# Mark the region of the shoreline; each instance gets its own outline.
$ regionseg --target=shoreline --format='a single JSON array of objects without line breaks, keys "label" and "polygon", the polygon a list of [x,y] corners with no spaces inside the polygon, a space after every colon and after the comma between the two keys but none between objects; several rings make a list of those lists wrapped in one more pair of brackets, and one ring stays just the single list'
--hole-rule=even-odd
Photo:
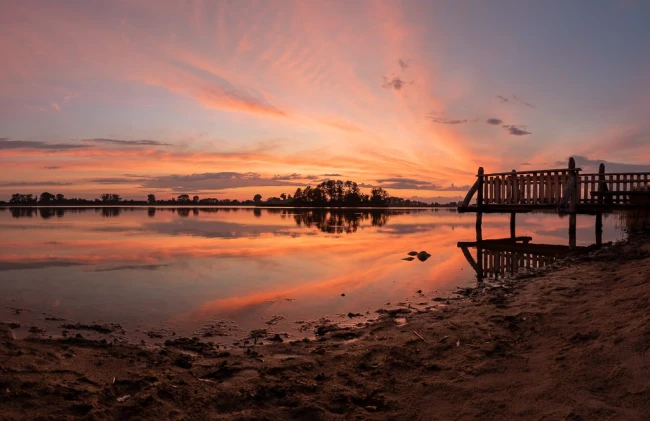
[{"label": "shoreline", "polygon": [[460,291],[460,298],[437,300],[441,307],[422,311],[403,309],[386,310],[377,321],[355,329],[320,324],[315,340],[286,341],[279,335],[268,337],[262,332],[239,349],[214,346],[189,338],[169,339],[163,348],[116,344],[82,337],[12,339],[11,327],[0,326],[0,408],[7,419],[157,419],[466,419],[643,419],[650,411],[650,310],[650,240],[647,235],[564,260],[559,268],[494,282],[486,280],[481,286]]}]

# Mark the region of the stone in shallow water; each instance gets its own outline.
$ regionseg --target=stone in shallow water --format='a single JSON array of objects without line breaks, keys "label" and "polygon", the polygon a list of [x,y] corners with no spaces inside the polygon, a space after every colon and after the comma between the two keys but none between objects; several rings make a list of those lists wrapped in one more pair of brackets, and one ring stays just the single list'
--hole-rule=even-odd
[{"label": "stone in shallow water", "polygon": [[411,251],[407,253],[410,256],[414,256],[418,255],[418,252],[416,251]]},{"label": "stone in shallow water", "polygon": [[422,251],[418,253],[417,254],[418,261],[419,260],[423,262],[426,261],[430,256],[431,258],[431,254],[430,254],[425,251]]}]

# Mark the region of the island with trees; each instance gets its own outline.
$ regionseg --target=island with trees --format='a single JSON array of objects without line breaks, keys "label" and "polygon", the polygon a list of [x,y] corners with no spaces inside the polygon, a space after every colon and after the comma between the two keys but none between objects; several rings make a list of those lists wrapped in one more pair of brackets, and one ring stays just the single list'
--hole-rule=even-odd
[{"label": "island with trees", "polygon": [[429,203],[392,196],[387,191],[380,187],[372,187],[369,194],[364,193],[355,181],[327,180],[315,186],[308,186],[296,189],[293,195],[284,193],[277,197],[271,197],[264,200],[261,194],[256,194],[252,200],[246,200],[207,198],[201,198],[197,195],[182,194],[170,199],[159,199],[153,194],[148,194],[146,200],[123,199],[120,194],[112,193],[105,193],[94,199],[68,198],[61,194],[53,194],[49,192],[44,192],[39,195],[15,193],[10,198],[8,202],[0,201],[0,205],[19,206],[106,206],[125,205],[132,206],[136,205],[157,206],[275,206],[298,207],[446,207],[456,207],[456,202],[441,204],[437,202]]}]

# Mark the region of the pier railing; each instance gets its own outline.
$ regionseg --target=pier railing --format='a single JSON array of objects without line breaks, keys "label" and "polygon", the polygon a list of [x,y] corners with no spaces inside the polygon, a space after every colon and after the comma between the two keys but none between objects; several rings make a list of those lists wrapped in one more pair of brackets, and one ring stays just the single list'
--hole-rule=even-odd
[{"label": "pier railing", "polygon": [[[459,211],[487,212],[492,211],[500,211],[507,212],[549,208],[571,213],[580,211],[631,205],[639,202],[635,197],[649,198],[650,172],[624,173],[606,173],[604,164],[600,164],[599,173],[581,173],[582,169],[576,168],[574,158],[569,158],[568,168],[492,173],[485,173],[483,168],[479,168],[476,181],[459,207]],[[471,207],[471,201],[476,196],[476,204]]]},{"label": "pier railing", "polygon": [[647,192],[650,185],[650,172],[626,173],[606,173],[604,164],[601,164],[600,169],[598,173],[590,173],[580,174],[578,182],[579,199],[580,203],[591,204],[601,203],[618,204],[630,204],[634,196],[643,195],[645,190]]},{"label": "pier railing", "polygon": [[551,169],[545,170],[517,172],[513,170],[512,172],[486,174],[482,175],[483,204],[558,204],[562,199],[568,180],[569,169]]}]

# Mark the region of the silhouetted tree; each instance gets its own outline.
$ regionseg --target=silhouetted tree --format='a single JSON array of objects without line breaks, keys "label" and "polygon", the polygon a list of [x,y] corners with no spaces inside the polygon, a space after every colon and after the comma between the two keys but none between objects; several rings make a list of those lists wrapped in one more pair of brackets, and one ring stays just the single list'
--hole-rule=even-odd
[{"label": "silhouetted tree", "polygon": [[48,192],[42,192],[39,198],[39,202],[43,204],[48,204],[52,202],[55,198],[56,196]]},{"label": "silhouetted tree", "polygon": [[360,206],[362,201],[361,192],[357,184],[357,183],[348,180],[344,183],[343,188],[343,203],[347,206]]},{"label": "silhouetted tree", "polygon": [[59,202],[59,203],[64,201],[65,199],[64,195],[59,193],[60,194],[56,194],[56,201]]},{"label": "silhouetted tree", "polygon": [[190,199],[189,195],[185,194],[180,194],[177,199],[179,204],[184,204],[189,203]]},{"label": "silhouetted tree", "polygon": [[356,183],[349,180],[345,182],[338,180],[327,180],[314,187],[308,186],[303,189],[298,188],[294,194],[292,204],[296,206],[349,206],[349,207],[366,205],[379,206],[385,206],[389,205],[390,197],[386,191],[381,188],[373,188],[371,196],[363,194]]},{"label": "silhouetted tree", "polygon": [[11,204],[15,204],[24,205],[35,204],[36,202],[35,196],[31,194],[24,194],[16,193],[11,196],[11,198],[9,202]]},{"label": "silhouetted tree", "polygon": [[373,206],[381,206],[385,205],[389,196],[387,192],[381,188],[374,188],[371,190],[370,203]]},{"label": "silhouetted tree", "polygon": [[198,205],[200,200],[199,196],[195,195],[192,200],[193,204],[197,205],[197,203]]},{"label": "silhouetted tree", "polygon": [[105,203],[116,203],[120,202],[121,198],[119,194],[109,193],[105,193],[101,195],[101,201]]},{"label": "silhouetted tree", "polygon": [[156,204],[156,198],[154,194],[149,194],[147,197],[147,202],[150,204]]},{"label": "silhouetted tree", "polygon": [[253,199],[254,203],[257,205],[261,204],[262,200],[262,196],[260,194],[256,194]]}]

